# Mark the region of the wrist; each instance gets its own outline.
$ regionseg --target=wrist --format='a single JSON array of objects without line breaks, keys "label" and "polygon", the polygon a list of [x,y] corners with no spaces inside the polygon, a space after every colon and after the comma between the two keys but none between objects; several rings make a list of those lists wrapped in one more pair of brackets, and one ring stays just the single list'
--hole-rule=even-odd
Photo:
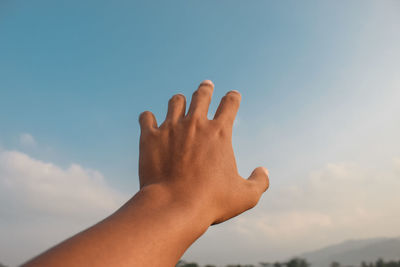
[{"label": "wrist", "polygon": [[126,204],[135,206],[140,203],[141,206],[149,212],[156,214],[162,214],[167,217],[170,217],[179,222],[180,227],[193,229],[197,233],[203,234],[213,222],[209,212],[203,202],[190,195],[190,193],[185,194],[185,192],[174,190],[162,184],[151,184],[140,189],[139,192]]}]

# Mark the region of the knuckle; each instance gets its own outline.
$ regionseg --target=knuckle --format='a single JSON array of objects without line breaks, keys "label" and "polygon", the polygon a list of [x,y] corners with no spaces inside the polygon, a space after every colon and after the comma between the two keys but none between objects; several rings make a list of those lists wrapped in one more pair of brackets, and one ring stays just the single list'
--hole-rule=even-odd
[{"label": "knuckle", "polygon": [[257,205],[260,199],[262,193],[261,193],[259,188],[255,182],[248,179],[244,179],[242,180],[246,193],[246,200],[245,202],[248,207],[248,209],[250,209]]},{"label": "knuckle", "polygon": [[199,91],[197,90],[193,92],[192,97],[193,98],[198,96],[199,95]]},{"label": "knuckle", "polygon": [[191,116],[186,119],[186,126],[189,128],[197,128],[200,122],[201,118],[201,116],[196,112],[191,115]]},{"label": "knuckle", "polygon": [[172,126],[173,128],[173,122],[170,120],[168,119],[166,120],[161,124],[159,128],[161,129],[159,130],[170,129]]},{"label": "knuckle", "polygon": [[185,130],[186,134],[186,138],[189,140],[191,140],[196,136],[197,128],[197,124],[189,121],[187,125]]},{"label": "knuckle", "polygon": [[225,139],[230,137],[231,135],[230,131],[225,127],[219,127],[219,129],[217,131],[218,138],[219,136],[221,139]]},{"label": "knuckle", "polygon": [[192,113],[189,119],[188,122],[189,125],[197,125],[201,120],[201,114],[198,112],[193,112],[193,115]]},{"label": "knuckle", "polygon": [[149,128],[144,128],[146,129],[141,129],[140,140],[141,142],[146,143],[152,140],[158,136],[159,131],[157,129]]},{"label": "knuckle", "polygon": [[195,97],[207,97],[211,98],[211,88],[207,86],[203,86],[199,88],[193,93],[194,98]]}]

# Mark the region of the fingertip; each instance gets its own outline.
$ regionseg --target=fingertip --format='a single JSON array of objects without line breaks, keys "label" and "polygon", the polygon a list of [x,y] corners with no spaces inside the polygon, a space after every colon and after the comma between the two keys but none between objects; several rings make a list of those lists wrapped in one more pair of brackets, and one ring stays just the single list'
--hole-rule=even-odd
[{"label": "fingertip", "polygon": [[221,122],[230,124],[230,126],[232,126],[234,122],[237,113],[240,106],[241,98],[241,94],[236,90],[231,90],[226,93],[222,98],[216,112],[214,116],[214,120],[218,120]]},{"label": "fingertip", "polygon": [[237,105],[237,109],[239,108],[242,96],[241,95],[238,90],[230,90],[232,91],[228,91],[223,98],[226,102],[230,103],[230,105],[234,104]]},{"label": "fingertip", "polygon": [[146,119],[150,117],[153,117],[154,116],[152,112],[147,110],[142,112],[141,112],[138,119],[139,121],[140,122],[141,122]]},{"label": "fingertip", "polygon": [[153,113],[149,111],[143,111],[139,116],[139,123],[142,129],[146,128],[150,128],[152,127],[156,128],[157,126],[157,122],[155,117]]},{"label": "fingertip", "polygon": [[214,83],[210,80],[203,80],[200,84],[200,86],[212,86],[210,87],[214,88]]},{"label": "fingertip", "polygon": [[172,100],[182,100],[186,101],[186,99],[185,95],[181,93],[178,93],[174,95],[169,99]]},{"label": "fingertip", "polygon": [[268,179],[269,177],[269,173],[268,169],[262,166],[259,166],[261,167],[257,167],[259,168],[264,172]]},{"label": "fingertip", "polygon": [[266,178],[266,186],[264,192],[267,190],[268,190],[270,184],[269,181],[269,175],[270,177],[268,169],[264,167],[260,167],[264,173]]},{"label": "fingertip", "polygon": [[263,188],[263,192],[265,192],[269,187],[269,172],[267,168],[261,166],[254,169],[254,170],[251,175],[251,177],[255,177],[253,178],[258,181],[259,186]]},{"label": "fingertip", "polygon": [[170,99],[168,103],[168,110],[166,116],[165,121],[169,121],[173,123],[173,124],[177,122],[180,118],[184,117],[186,109],[186,98],[183,94],[179,93],[174,95],[170,98]]}]

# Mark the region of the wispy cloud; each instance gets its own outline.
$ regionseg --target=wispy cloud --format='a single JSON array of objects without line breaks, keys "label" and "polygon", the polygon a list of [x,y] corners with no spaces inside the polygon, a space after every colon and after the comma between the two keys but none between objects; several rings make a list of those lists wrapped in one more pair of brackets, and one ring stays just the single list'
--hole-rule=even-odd
[{"label": "wispy cloud", "polygon": [[31,147],[35,147],[37,144],[36,140],[34,138],[31,134],[27,133],[21,133],[19,137],[19,141],[22,146]]}]

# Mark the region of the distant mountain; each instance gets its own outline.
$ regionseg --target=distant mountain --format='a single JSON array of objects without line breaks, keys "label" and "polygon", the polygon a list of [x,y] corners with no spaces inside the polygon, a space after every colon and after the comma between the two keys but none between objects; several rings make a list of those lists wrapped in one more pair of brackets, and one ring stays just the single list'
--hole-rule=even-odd
[{"label": "distant mountain", "polygon": [[355,266],[359,266],[362,261],[370,262],[375,261],[379,258],[386,260],[400,260],[400,238],[375,238],[371,239],[355,240],[350,240],[314,251],[302,254],[301,256],[311,263],[313,267],[329,267],[331,262],[335,261],[341,263],[342,265]]}]

